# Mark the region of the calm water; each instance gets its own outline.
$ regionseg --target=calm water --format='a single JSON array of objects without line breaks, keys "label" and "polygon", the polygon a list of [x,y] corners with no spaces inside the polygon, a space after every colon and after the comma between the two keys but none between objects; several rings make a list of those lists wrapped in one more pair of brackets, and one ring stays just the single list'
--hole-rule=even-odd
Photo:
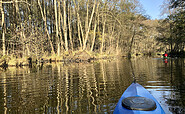
[{"label": "calm water", "polygon": [[131,84],[133,80],[132,71],[135,73],[137,82],[144,86],[159,102],[167,114],[174,113],[185,113],[185,60],[181,59],[175,59],[167,61],[166,62],[161,59],[148,58],[146,59],[136,59],[132,60],[133,70],[131,68],[130,62],[126,60],[102,61],[91,63],[67,64],[59,63],[61,64],[50,64],[44,65],[42,69],[38,67],[29,68],[25,67],[21,68],[8,68],[6,71],[0,70],[0,114],[6,114],[15,113],[19,114],[26,113],[34,114],[45,113],[49,114],[52,113],[60,113],[65,114],[72,113],[76,114],[89,113],[97,114],[95,113],[112,113],[119,99],[126,88]]}]

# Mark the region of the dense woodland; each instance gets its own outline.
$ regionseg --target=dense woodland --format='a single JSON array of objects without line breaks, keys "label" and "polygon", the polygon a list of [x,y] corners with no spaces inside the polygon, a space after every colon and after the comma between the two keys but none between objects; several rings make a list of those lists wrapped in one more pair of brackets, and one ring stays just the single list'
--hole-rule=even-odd
[{"label": "dense woodland", "polygon": [[40,58],[44,56],[63,56],[66,54],[72,54],[78,51],[85,50],[90,53],[113,55],[121,54],[122,55],[145,54],[163,53],[165,50],[170,51],[184,51],[185,25],[185,3],[181,0],[167,0],[162,9],[163,9],[164,13],[168,15],[166,19],[156,20],[151,20],[149,16],[146,16],[142,7],[138,0],[62,0],[0,0],[0,23],[1,21],[0,30],[0,56],[11,56],[20,58],[25,57],[36,56]]},{"label": "dense woodland", "polygon": [[164,5],[166,8],[164,8],[166,12],[168,15],[166,19],[165,18],[161,24],[162,27],[160,28],[159,29],[161,35],[157,39],[165,44],[170,46],[169,51],[170,49],[171,56],[184,57],[185,57],[184,49],[185,47],[185,1],[183,0],[170,0],[170,2],[167,1],[167,5],[166,6]]}]

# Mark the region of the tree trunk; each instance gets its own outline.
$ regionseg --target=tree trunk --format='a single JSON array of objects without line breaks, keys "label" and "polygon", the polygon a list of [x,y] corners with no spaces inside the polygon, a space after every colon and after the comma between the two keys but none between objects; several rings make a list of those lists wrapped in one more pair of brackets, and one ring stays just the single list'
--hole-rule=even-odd
[{"label": "tree trunk", "polygon": [[[115,28],[114,30],[115,26],[115,22],[112,26],[112,31],[110,39],[109,38],[110,42],[109,44],[110,46],[110,50],[113,46],[112,40],[113,38],[114,32]],[[118,38],[119,38],[119,37],[118,36]]]},{"label": "tree trunk", "polygon": [[[88,38],[89,33],[92,21],[93,16],[95,11],[96,1],[96,0],[94,2],[93,9],[91,14],[91,18],[90,19],[88,29],[87,29],[85,38],[83,46],[83,50],[87,49],[86,48],[86,45]],[[87,7],[88,7],[88,6],[87,5]]]},{"label": "tree trunk", "polygon": [[133,34],[131,40],[130,46],[128,54],[128,58],[131,58],[131,53],[133,45],[135,34],[135,25],[133,25]]},{"label": "tree trunk", "polygon": [[[80,49],[82,49],[83,45],[82,39],[84,39],[83,36],[84,37],[82,28],[80,18],[78,11],[79,11],[79,2],[76,7],[76,3],[75,0],[73,0],[75,8],[74,13],[76,10],[77,20],[78,34],[78,36],[80,44]],[[82,33],[82,38],[81,39],[81,35]],[[80,32],[81,30],[81,34]],[[78,0],[77,1],[78,3]]]},{"label": "tree trunk", "polygon": [[78,36],[80,44],[80,49],[82,49],[82,43],[80,31],[80,24],[78,19],[77,23],[78,31]]},{"label": "tree trunk", "polygon": [[[86,5],[87,9],[86,7],[86,13],[85,26],[85,33],[88,34],[86,33],[88,30],[88,26],[89,14],[89,0],[87,0]],[[84,38],[83,41],[84,43]]]},{"label": "tree trunk", "polygon": [[117,41],[116,44],[116,53],[118,56],[119,52],[119,38],[121,33],[119,31],[118,36],[118,37],[116,41]]},{"label": "tree trunk", "polygon": [[105,0],[105,1],[104,5],[105,3],[103,10],[105,13],[102,14],[102,18],[103,28],[102,36],[102,40],[100,48],[100,52],[102,55],[104,46],[105,34],[105,30],[106,16],[106,12],[107,8],[106,10],[107,2],[107,0]]},{"label": "tree trunk", "polygon": [[103,30],[102,37],[102,41],[100,49],[100,52],[102,55],[103,51],[104,44],[105,34],[105,21],[104,17],[102,17],[103,19]]},{"label": "tree trunk", "polygon": [[58,10],[59,14],[58,18],[59,16],[58,22],[59,20],[59,28],[60,42],[60,49],[61,51],[60,52],[64,50],[63,46],[64,44],[63,39],[62,41],[63,37],[62,39],[63,35],[62,37],[61,23],[63,27],[63,18],[61,13],[60,4],[61,6],[60,1],[60,0],[58,2]]},{"label": "tree trunk", "polygon": [[4,16],[4,11],[2,11],[2,32],[3,30],[2,35],[3,49],[3,55],[6,55],[6,50],[5,37],[5,29]]},{"label": "tree trunk", "polygon": [[97,5],[96,11],[95,14],[96,12],[95,20],[94,24],[95,22],[94,29],[93,38],[91,47],[91,51],[93,51],[95,41],[96,35],[96,29],[97,27],[96,18],[98,14],[99,5],[99,1]]},{"label": "tree trunk", "polygon": [[71,11],[70,7],[71,3],[69,3],[68,8],[68,23],[69,35],[71,47],[72,52],[73,50],[73,43],[72,39],[71,26],[71,18],[72,14],[71,16]]},{"label": "tree trunk", "polygon": [[52,55],[53,53],[55,56],[54,48],[50,37],[49,32],[47,29],[46,15],[45,11],[45,9],[43,14],[42,8],[40,2],[40,0],[38,0],[38,4],[40,8],[41,14],[44,22],[45,28],[45,30],[47,34],[49,41],[52,51]]},{"label": "tree trunk", "polygon": [[6,55],[6,50],[5,37],[5,20],[4,11],[2,3],[2,0],[0,2],[0,8],[2,16],[2,24],[1,22],[2,30],[2,40],[3,52],[3,56]]},{"label": "tree trunk", "polygon": [[17,17],[18,19],[17,13],[17,9],[18,9],[16,1],[17,0],[13,0],[13,18],[14,16],[13,21],[13,25],[14,31],[16,34],[17,21],[18,23]]},{"label": "tree trunk", "polygon": [[95,23],[94,27],[93,38],[91,46],[91,50],[89,51],[93,51],[95,41],[96,35],[96,29],[97,25],[96,20],[95,18]]},{"label": "tree trunk", "polygon": [[63,19],[64,23],[64,27],[63,25],[64,30],[63,28],[64,32],[64,33],[65,47],[65,51],[68,51],[68,46],[67,33],[67,24],[66,20],[67,22],[66,17],[66,2],[67,1],[63,0],[63,10],[64,18],[63,16],[64,20]]},{"label": "tree trunk", "polygon": [[[58,35],[59,37],[58,24],[58,20],[57,7],[57,0],[54,0],[55,14],[55,23],[56,27],[55,25],[56,29],[56,37],[57,41],[56,39],[57,49],[57,55],[60,56],[60,44],[59,40],[60,42]],[[60,5],[59,3],[58,5]]]}]

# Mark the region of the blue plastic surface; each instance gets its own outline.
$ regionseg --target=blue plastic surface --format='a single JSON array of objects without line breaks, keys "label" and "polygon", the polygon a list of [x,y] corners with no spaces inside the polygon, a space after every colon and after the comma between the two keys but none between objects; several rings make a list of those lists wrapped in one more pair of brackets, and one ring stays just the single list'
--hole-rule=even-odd
[{"label": "blue plastic surface", "polygon": [[[113,113],[114,114],[165,114],[164,110],[162,108],[158,102],[144,87],[137,83],[132,83],[125,91],[119,100],[115,109]],[[128,97],[132,97],[133,96],[139,96],[148,98],[154,100],[156,103],[157,108],[154,110],[150,111],[146,111],[132,110],[127,109],[122,106],[122,101],[123,99]]]}]

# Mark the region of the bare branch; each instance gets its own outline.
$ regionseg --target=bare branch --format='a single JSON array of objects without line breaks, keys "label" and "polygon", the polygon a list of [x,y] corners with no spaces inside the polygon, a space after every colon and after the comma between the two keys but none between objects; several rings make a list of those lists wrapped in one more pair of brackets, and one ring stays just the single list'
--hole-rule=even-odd
[{"label": "bare branch", "polygon": [[27,3],[29,2],[23,1],[4,1],[6,2],[0,1],[2,4],[10,4],[15,2],[18,3],[24,3],[30,6],[32,4]]}]

